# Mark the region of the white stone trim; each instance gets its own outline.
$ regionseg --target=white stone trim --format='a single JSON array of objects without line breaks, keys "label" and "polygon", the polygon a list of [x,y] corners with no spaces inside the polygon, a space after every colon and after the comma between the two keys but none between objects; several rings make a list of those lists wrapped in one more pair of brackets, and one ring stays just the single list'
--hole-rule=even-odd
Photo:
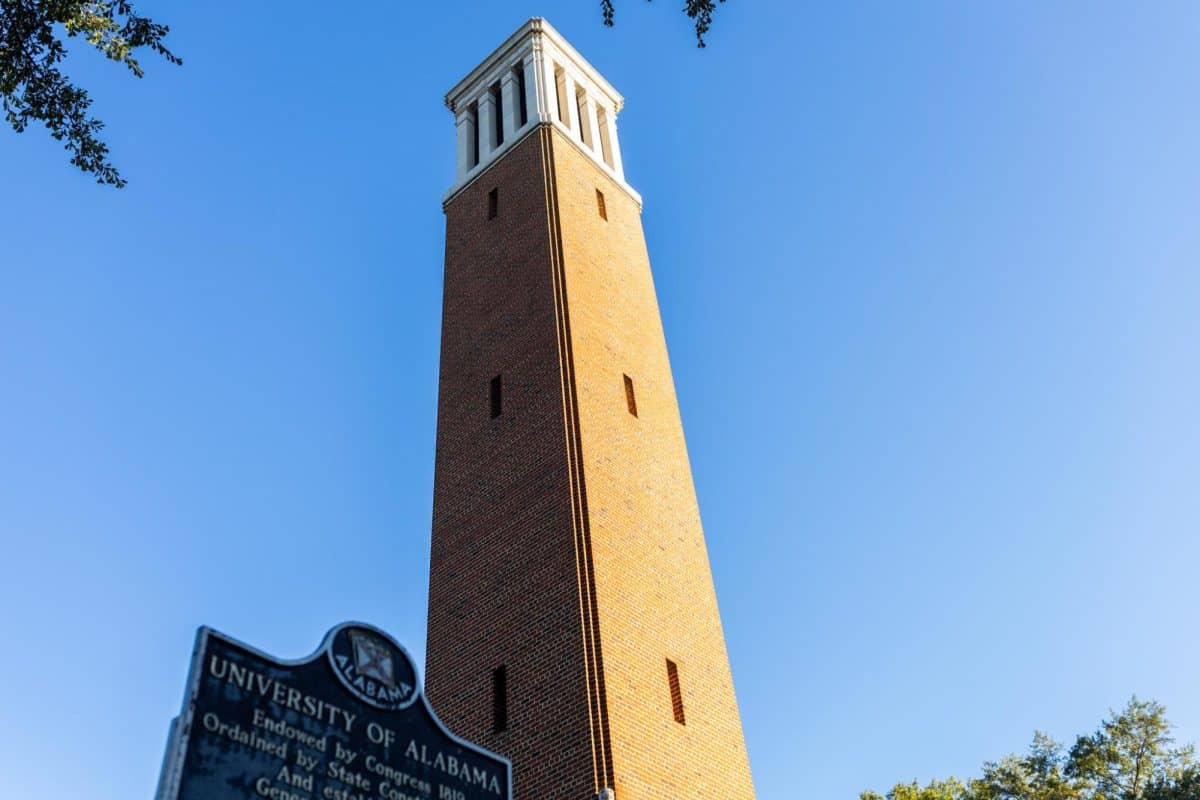
[{"label": "white stone trim", "polygon": [[579,106],[577,98],[577,89],[578,85],[571,70],[564,66],[563,73],[562,90],[560,96],[560,102],[565,101],[568,113],[568,122],[567,126],[574,135],[580,136],[583,129],[579,114]]},{"label": "white stone trim", "polygon": [[[455,186],[444,194],[442,202],[443,208],[459,194],[482,177],[496,160],[490,161],[487,168],[473,170],[467,180]],[[643,206],[642,196],[627,183],[616,179],[609,171],[605,170],[608,177],[635,202],[640,211]],[[517,136],[511,146],[515,146],[543,125],[550,125],[550,123],[535,123],[528,125],[518,131]],[[563,125],[553,125],[564,136],[568,145],[575,148],[580,154],[589,155],[581,143],[571,137]],[[505,150],[510,145],[506,141]]]},{"label": "white stone trim", "polygon": [[496,107],[490,88],[486,88],[477,100],[478,116],[478,125],[480,136],[480,163],[486,162],[492,154],[500,147],[501,143],[496,141]]},{"label": "white stone trim", "polygon": [[611,167],[614,173],[623,176],[623,165],[616,122],[616,110],[610,107],[606,109],[607,143],[609,148],[612,163]]},{"label": "white stone trim", "polygon": [[596,103],[592,95],[588,94],[584,99],[584,111],[586,119],[581,121],[581,133],[586,132],[585,145],[595,152],[597,157],[608,166],[603,157],[603,152],[596,110]]},{"label": "white stone trim", "polygon": [[539,118],[538,100],[539,96],[537,70],[537,63],[531,52],[522,61],[524,71],[526,94],[525,99],[527,124],[531,122],[537,122]]},{"label": "white stone trim", "polygon": [[536,90],[538,97],[537,104],[539,111],[538,117],[539,121],[549,123],[558,118],[558,111],[554,64],[544,53],[539,46],[534,49],[531,58],[535,61],[538,81],[536,85]]},{"label": "white stone trim", "polygon": [[503,120],[504,140],[509,140],[515,136],[517,130],[520,126],[520,114],[519,105],[522,101],[519,95],[519,85],[513,71],[510,69],[501,80],[501,90],[503,101]]},{"label": "white stone trim", "polygon": [[456,114],[456,160],[458,174],[462,175],[467,173],[472,167],[473,154],[474,148],[475,122],[465,107]]}]

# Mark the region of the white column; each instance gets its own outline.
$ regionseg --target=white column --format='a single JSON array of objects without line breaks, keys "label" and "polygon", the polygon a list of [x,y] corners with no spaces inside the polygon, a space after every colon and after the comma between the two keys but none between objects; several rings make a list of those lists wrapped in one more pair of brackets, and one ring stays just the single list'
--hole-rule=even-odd
[{"label": "white column", "polygon": [[456,157],[457,175],[459,179],[466,175],[472,167],[474,135],[475,137],[474,122],[468,109],[462,108],[456,112],[456,126],[457,140]]},{"label": "white column", "polygon": [[558,119],[557,100],[554,65],[553,61],[544,49],[537,56],[536,71],[538,79],[535,91],[538,101],[539,112],[538,117],[541,122],[552,122]]},{"label": "white column", "polygon": [[564,70],[563,76],[564,82],[564,92],[563,92],[568,109],[569,126],[572,132],[578,137],[581,131],[578,104],[576,100],[576,84],[571,75]]},{"label": "white column", "polygon": [[621,157],[616,120],[617,115],[614,107],[608,107],[605,114],[607,130],[607,135],[612,161],[612,167],[616,175],[624,180],[623,165]]},{"label": "white column", "polygon": [[503,115],[504,137],[505,142],[511,142],[520,126],[520,113],[518,105],[521,101],[519,94],[519,85],[512,70],[504,74],[501,80],[501,89],[503,100]]},{"label": "white column", "polygon": [[495,139],[495,117],[496,111],[494,101],[490,90],[485,90],[480,96],[477,101],[479,121],[480,143],[480,162],[485,161],[490,153],[495,150],[497,143]]},{"label": "white column", "polygon": [[607,107],[598,102],[594,106],[594,110],[599,136],[597,151],[603,161],[609,168],[613,167],[609,138],[608,121],[608,114]]},{"label": "white column", "polygon": [[538,108],[538,84],[535,58],[531,55],[526,57],[523,63],[523,67],[525,79],[526,94],[525,99],[527,121],[536,123],[539,119]]},{"label": "white column", "polygon": [[581,137],[585,144],[600,154],[600,142],[598,125],[594,102],[590,95],[584,95],[583,110],[586,118],[581,121],[581,132],[586,132]]}]

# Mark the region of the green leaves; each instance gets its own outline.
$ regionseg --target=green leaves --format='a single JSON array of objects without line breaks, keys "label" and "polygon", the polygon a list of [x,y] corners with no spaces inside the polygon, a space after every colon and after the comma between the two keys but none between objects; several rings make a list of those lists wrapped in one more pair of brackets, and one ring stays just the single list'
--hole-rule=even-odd
[{"label": "green leaves", "polygon": [[[722,3],[726,0],[686,0],[684,10],[688,17],[693,20],[697,38],[697,46],[701,48],[706,47],[705,36],[711,28],[712,18],[717,2]],[[605,25],[610,27],[614,24],[615,10],[613,0],[601,0],[601,8]]]},{"label": "green leaves", "polygon": [[[952,777],[945,780],[934,780],[925,786],[921,786],[917,781],[907,784],[898,784],[886,794],[886,800],[964,800],[968,797],[966,788],[963,783]],[[880,795],[872,791],[867,791],[860,794],[860,800],[885,800]]]},{"label": "green leaves", "polygon": [[[1163,706],[1153,701],[1143,702],[1134,697],[1120,713],[1111,712],[1094,734],[1079,737],[1069,751],[1045,734],[1037,731],[1026,755],[1011,755],[995,762],[984,762],[981,777],[965,785],[953,778],[920,786],[917,782],[896,785],[887,795],[887,800],[1200,800],[1200,769],[1195,765],[1193,747],[1176,748]],[[863,792],[859,800],[884,800],[876,792]]]},{"label": "green leaves", "polygon": [[1164,706],[1153,701],[1143,702],[1134,697],[1122,712],[1105,720],[1093,735],[1079,737],[1071,750],[1067,770],[1068,774],[1087,788],[1095,800],[1141,800],[1152,783],[1161,786],[1177,782],[1192,762],[1194,752],[1192,747],[1172,748],[1171,725],[1166,719]]},{"label": "green leaves", "polygon": [[130,3],[120,0],[0,0],[0,101],[7,121],[17,133],[24,132],[31,120],[41,121],[71,154],[71,162],[85,172],[94,175],[98,183],[121,187],[127,184],[108,157],[108,147],[98,137],[104,123],[90,115],[91,100],[86,91],[70,81],[58,68],[66,53],[58,32],[65,31],[67,36],[80,36],[111,60],[123,62],[137,78],[145,74],[134,55],[139,48],[148,48],[175,64],[183,63],[162,44],[169,29],[135,13]]},{"label": "green leaves", "polygon": [[1023,756],[1010,755],[998,762],[986,762],[983,767],[983,777],[971,782],[971,800],[1076,800],[1079,796],[1078,790],[1064,777],[1064,755],[1061,745],[1042,732],[1036,732],[1027,754]]}]

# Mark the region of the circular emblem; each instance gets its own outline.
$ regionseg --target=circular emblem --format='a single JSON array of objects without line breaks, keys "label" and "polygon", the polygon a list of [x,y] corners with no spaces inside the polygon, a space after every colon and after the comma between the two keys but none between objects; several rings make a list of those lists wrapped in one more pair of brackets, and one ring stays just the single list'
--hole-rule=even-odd
[{"label": "circular emblem", "polygon": [[363,702],[383,710],[398,710],[408,707],[417,697],[415,669],[407,655],[390,637],[372,628],[357,624],[347,624],[334,630],[328,649],[331,667],[349,691]]}]

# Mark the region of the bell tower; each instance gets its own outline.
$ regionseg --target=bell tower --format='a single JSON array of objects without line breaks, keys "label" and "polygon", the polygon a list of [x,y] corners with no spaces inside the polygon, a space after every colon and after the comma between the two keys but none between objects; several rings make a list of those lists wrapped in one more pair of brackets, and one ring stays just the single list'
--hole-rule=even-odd
[{"label": "bell tower", "polygon": [[528,21],[446,95],[457,131],[456,178],[445,198],[446,247],[429,606],[426,687],[433,706],[451,728],[512,760],[516,800],[752,800],[754,791],[642,226],[640,196],[625,180],[616,123],[624,100],[608,82],[542,18]]}]

